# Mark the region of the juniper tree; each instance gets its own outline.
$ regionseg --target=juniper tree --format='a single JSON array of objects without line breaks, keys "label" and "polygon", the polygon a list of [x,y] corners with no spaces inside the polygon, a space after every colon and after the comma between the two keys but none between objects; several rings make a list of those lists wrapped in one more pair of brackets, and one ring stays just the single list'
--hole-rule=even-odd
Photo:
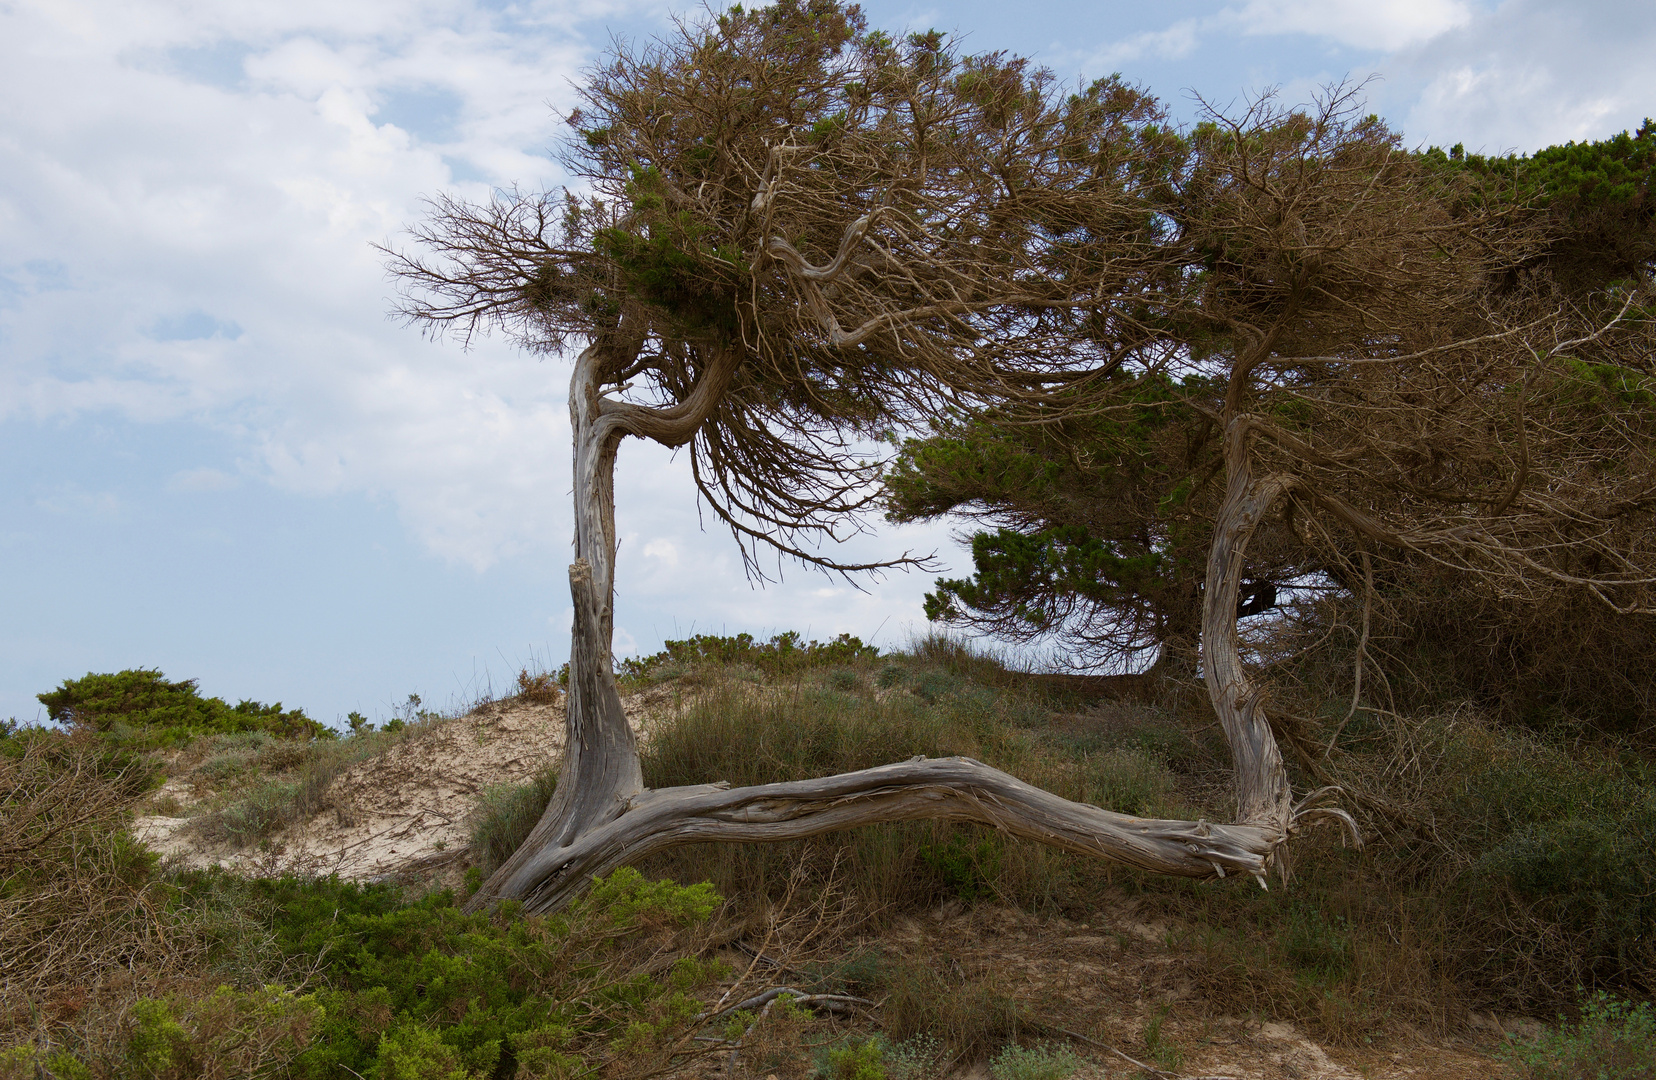
[{"label": "juniper tree", "polygon": [[[1605,290],[1650,279],[1656,212],[1650,193],[1656,131],[1546,150],[1530,158],[1485,159],[1455,151],[1403,152],[1381,124],[1346,114],[1335,99],[1313,114],[1263,104],[1234,124],[1215,116],[1195,131],[1179,195],[1166,205],[1191,270],[1184,314],[1163,320],[1162,331],[1191,361],[1182,390],[1170,378],[1149,416],[1053,420],[1050,411],[953,419],[925,439],[908,440],[886,480],[891,515],[901,520],[955,513],[1001,526],[972,536],[975,575],[939,582],[930,611],[1020,640],[1054,634],[1086,662],[1120,663],[1124,649],[1188,655],[1204,554],[1225,485],[1219,430],[1227,409],[1342,443],[1347,465],[1319,468],[1318,486],[1369,507],[1369,518],[1437,537],[1415,487],[1353,448],[1395,437],[1394,422],[1444,441],[1459,424],[1455,454],[1521,454],[1528,427],[1466,413],[1433,417],[1428,390],[1480,400],[1509,393],[1515,365],[1531,354],[1529,393],[1565,394],[1574,404],[1547,404],[1549,422],[1579,425],[1551,433],[1552,454],[1626,463],[1641,452],[1637,407],[1649,342]],[[1309,528],[1316,515],[1266,514],[1247,545],[1238,614],[1257,612],[1276,582],[1322,580],[1308,609],[1319,637],[1340,617],[1394,674],[1404,665],[1384,650],[1436,631],[1431,645],[1412,644],[1414,670],[1452,655],[1465,685],[1438,690],[1508,695],[1516,664],[1556,687],[1585,680],[1639,708],[1633,654],[1651,635],[1645,617],[1617,617],[1578,583],[1502,558],[1499,569],[1419,546]],[[1633,547],[1637,501],[1617,504],[1624,546]],[[1386,388],[1356,378],[1356,365],[1390,364]],[[1287,332],[1301,339],[1248,356],[1250,343]],[[1404,340],[1427,342],[1426,363],[1396,358]],[[1447,354],[1484,358],[1453,373],[1441,364]],[[1295,349],[1330,353],[1317,365],[1294,364]],[[1290,454],[1276,460],[1308,479],[1316,471]],[[1629,397],[1617,419],[1606,379]],[[1447,521],[1466,511],[1439,504]],[[1343,405],[1360,392],[1361,410]]]},{"label": "juniper tree", "polygon": [[[1235,121],[1215,115],[1193,133],[1196,162],[1182,196],[1186,237],[1203,264],[1194,301],[1213,345],[1199,359],[1225,386],[1211,417],[1222,439],[1226,493],[1215,514],[1204,592],[1203,671],[1211,699],[1235,746],[1264,725],[1265,686],[1252,679],[1238,645],[1235,606],[1250,537],[1266,521],[1280,521],[1365,601],[1358,625],[1352,710],[1360,697],[1377,565],[1395,571],[1410,560],[1443,568],[1518,601],[1561,587],[1595,597],[1608,612],[1650,614],[1656,595],[1656,553],[1649,522],[1656,499],[1656,430],[1644,402],[1653,389],[1650,292],[1636,281],[1590,295],[1566,295],[1522,275],[1556,237],[1545,222],[1470,173],[1451,175],[1408,153],[1378,118],[1358,116],[1347,93],[1337,92],[1313,109],[1285,109],[1266,99]],[[1291,798],[1285,787],[1274,793],[1277,820],[1292,820]]]},{"label": "juniper tree", "polygon": [[[1007,641],[1046,643],[1057,661],[1078,668],[1141,669],[1149,661],[1156,675],[1190,675],[1196,670],[1205,558],[1222,484],[1223,464],[1213,422],[1193,401],[1213,406],[1216,383],[1194,373],[1180,380],[1156,373],[1138,376],[1107,414],[1081,412],[1040,422],[995,410],[935,420],[927,436],[905,439],[883,478],[888,519],[903,522],[952,516],[993,525],[969,535],[973,572],[968,578],[940,579],[925,601],[927,618],[990,633]],[[1291,531],[1276,529],[1252,546],[1237,616],[1246,617],[1272,612],[1285,585],[1318,569]]]},{"label": "juniper tree", "polygon": [[[865,464],[856,441],[951,407],[1085,395],[1094,406],[1168,361],[1155,323],[1181,268],[1168,258],[1162,202],[1186,150],[1152,99],[1112,78],[1069,93],[1016,57],[961,55],[935,32],[898,40],[867,28],[856,7],[786,1],[770,8],[731,11],[639,51],[623,47],[589,75],[563,160],[582,186],[559,192],[505,192],[482,206],[438,197],[411,251],[388,253],[405,289],[401,312],[434,334],[503,331],[528,349],[576,351],[570,390],[575,479],[574,621],[566,747],[555,795],[529,838],[472,900],[523,897],[531,911],[558,907],[594,876],[676,843],[791,839],[877,821],[938,817],[978,821],[1061,847],[1185,877],[1265,873],[1290,823],[1244,818],[1234,825],[1136,819],[1065,801],[969,759],[918,760],[817,780],[730,790],[720,785],[645,792],[634,738],[622,712],[611,661],[616,446],[629,436],[687,448],[699,497],[735,535],[755,570],[766,550],[836,573],[873,569],[834,560],[831,544],[873,504],[878,465]],[[1254,749],[1238,748],[1241,786],[1257,788]]]}]

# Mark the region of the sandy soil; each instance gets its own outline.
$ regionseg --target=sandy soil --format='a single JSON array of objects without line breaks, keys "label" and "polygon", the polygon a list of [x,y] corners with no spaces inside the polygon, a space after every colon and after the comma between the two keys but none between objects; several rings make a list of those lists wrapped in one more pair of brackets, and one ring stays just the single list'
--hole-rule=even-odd
[{"label": "sandy soil", "polygon": [[[1096,1045],[1076,1044],[1094,1059],[1084,1074],[1094,1077],[1231,1078],[1238,1080],[1399,1080],[1409,1077],[1472,1080],[1503,1075],[1500,1066],[1483,1052],[1508,1031],[1533,1027],[1533,1020],[1477,1016],[1471,1041],[1445,1041],[1392,1033],[1359,1050],[1320,1045],[1292,1024],[1215,1014],[1194,987],[1194,957],[1170,946],[1167,923],[1138,917],[1133,900],[1123,897],[1080,923],[983,904],[968,910],[953,902],[928,915],[904,919],[879,942],[884,949],[947,965],[963,980],[991,977],[1003,991],[1036,1005],[1039,1016],[1061,1016],[1070,1033],[1090,1033]],[[280,833],[258,851],[203,850],[182,829],[187,817],[153,815],[137,819],[134,832],[157,850],[196,865],[216,864],[248,873],[334,873],[357,880],[396,878],[454,883],[467,864],[467,818],[479,793],[489,785],[524,781],[555,759],[563,741],[563,705],[508,701],[483,706],[467,716],[425,726],[379,757],[358,764],[334,779],[318,817]],[[652,722],[676,706],[672,689],[658,687],[624,699],[640,739],[647,739]],[[1148,1074],[1121,1058],[1122,1053],[1149,1064],[1145,1030],[1159,1016],[1163,1041],[1179,1049],[1177,1068]],[[170,782],[159,797],[187,809],[196,792],[186,778]],[[957,1075],[960,1080],[988,1080],[980,1062]]]},{"label": "sandy soil", "polygon": [[1262,1080],[1394,1080],[1413,1077],[1447,1080],[1482,1080],[1503,1075],[1500,1066],[1472,1043],[1438,1043],[1419,1035],[1391,1036],[1359,1049],[1322,1046],[1293,1024],[1215,1014],[1194,987],[1194,956],[1168,946],[1168,924],[1139,917],[1134,901],[1124,896],[1083,923],[1036,916],[1014,909],[982,905],[968,910],[953,902],[928,915],[903,920],[881,943],[907,956],[943,962],[960,981],[986,980],[1020,1000],[1036,1003],[1038,1017],[1062,1017],[1061,1025],[1072,1033],[1092,1036],[1094,1046],[1080,1043],[1112,1077],[1139,1077],[1142,1071],[1120,1055],[1154,1067],[1159,1065],[1146,1046],[1146,1028],[1159,1017],[1161,1042],[1176,1048],[1180,1059],[1175,1070],[1162,1069],[1165,1076]]},{"label": "sandy soil", "polygon": [[[257,850],[243,851],[201,846],[184,828],[190,817],[149,815],[134,821],[134,834],[159,852],[197,866],[213,864],[248,873],[336,874],[349,880],[376,880],[464,868],[467,853],[468,817],[480,793],[489,785],[523,783],[555,760],[563,747],[565,706],[511,699],[482,706],[463,717],[427,724],[393,746],[389,752],[351,767],[333,781],[322,800],[326,809],[316,817],[279,832]],[[626,697],[623,703],[639,737],[646,738],[650,721],[673,703],[671,690],[652,688]],[[186,776],[168,782],[155,801],[170,801],[187,810],[197,797],[195,785]]]}]

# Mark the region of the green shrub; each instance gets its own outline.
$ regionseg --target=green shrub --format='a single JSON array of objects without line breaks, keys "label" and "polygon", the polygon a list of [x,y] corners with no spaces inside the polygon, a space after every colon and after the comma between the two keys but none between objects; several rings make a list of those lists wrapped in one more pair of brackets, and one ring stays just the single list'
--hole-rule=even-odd
[{"label": "green shrub", "polygon": [[825,1080],[923,1080],[936,1075],[944,1053],[945,1045],[929,1034],[922,1034],[894,1044],[880,1033],[866,1038],[849,1034],[816,1049],[812,1059],[816,1076]]},{"label": "green shrub", "polygon": [[313,995],[300,995],[278,985],[272,985],[244,993],[222,985],[204,999],[177,995],[164,1000],[144,999],[132,1004],[125,1060],[127,1075],[154,1080],[270,1076],[307,1047],[323,1012]]},{"label": "green shrub", "polygon": [[900,664],[890,663],[883,666],[876,675],[876,685],[883,689],[894,687],[902,682],[906,676],[906,671]]},{"label": "green shrub", "polygon": [[1509,1041],[1501,1055],[1523,1080],[1649,1080],[1656,1077],[1656,1015],[1649,1001],[1634,1005],[1599,991],[1583,1003],[1579,1021],[1571,1025],[1561,1017],[1559,1027],[1536,1039]]},{"label": "green shrub", "polygon": [[649,881],[625,867],[604,879],[563,915],[544,917],[524,916],[519,905],[508,902],[492,913],[465,914],[445,892],[406,903],[394,886],[286,879],[254,883],[272,917],[271,929],[279,951],[295,961],[319,957],[317,998],[325,1011],[316,1040],[292,1062],[294,1076],[335,1078],[347,1068],[365,1076],[450,1076],[456,1070],[489,1075],[522,1050],[543,1076],[584,1073],[617,1052],[637,1057],[669,1052],[671,1039],[701,1008],[687,995],[723,976],[724,967],[696,962],[669,967],[660,977],[640,973],[639,967],[671,945],[673,934],[704,921],[721,900],[709,887]]},{"label": "green shrub", "polygon": [[157,669],[132,669],[110,674],[88,674],[81,679],[65,680],[58,689],[37,696],[53,721],[103,734],[141,746],[175,746],[204,735],[260,731],[284,738],[332,738],[334,733],[299,710],[284,710],[280,703],[271,705],[245,700],[232,707],[219,698],[202,698],[195,680],[169,682]]},{"label": "green shrub", "polygon": [[1026,1048],[1010,1044],[991,1060],[989,1069],[992,1080],[1065,1080],[1081,1067],[1081,1059],[1068,1047],[1047,1043]]},{"label": "green shrub", "polygon": [[938,671],[927,671],[914,682],[912,693],[929,704],[934,704],[958,688],[961,680],[951,674]]},{"label": "green shrub", "polygon": [[[436,1031],[420,1024],[405,1022],[383,1035],[378,1045],[377,1068],[369,1074],[380,1080],[470,1080],[470,1075],[464,1065],[459,1051],[443,1041]],[[495,1043],[491,1045],[498,1058],[499,1044]]]},{"label": "green shrub", "polygon": [[998,876],[1002,846],[1000,838],[993,834],[980,836],[975,843],[970,843],[965,835],[951,835],[943,844],[922,844],[919,850],[920,858],[941,880],[944,887],[961,900],[970,903],[994,896],[993,880]]},{"label": "green shrub", "polygon": [[746,633],[733,636],[695,635],[687,639],[666,641],[662,651],[647,657],[622,659],[617,669],[619,676],[634,679],[648,678],[666,669],[702,666],[751,666],[771,676],[790,674],[812,667],[843,665],[877,658],[878,649],[849,634],[842,634],[828,642],[804,641],[797,632],[788,631],[761,643]]},{"label": "green shrub", "polygon": [[843,692],[853,692],[861,687],[861,679],[856,672],[847,668],[841,668],[830,672],[825,681],[831,689]]},{"label": "green shrub", "polygon": [[1460,929],[1455,939],[1465,946],[1472,975],[1505,997],[1511,1008],[1557,1003],[1576,985],[1620,987],[1644,994],[1656,989],[1656,872],[1648,853],[1656,848],[1656,786],[1606,755],[1580,757],[1535,736],[1468,723],[1426,725],[1427,750],[1441,757],[1427,790],[1440,834],[1450,838],[1450,850],[1439,857],[1446,901],[1480,913],[1477,921]]},{"label": "green shrub", "polygon": [[839,1044],[824,1048],[817,1063],[817,1075],[824,1080],[890,1080],[884,1061],[884,1039],[876,1036],[867,1039],[853,1038],[844,1040]]},{"label": "green shrub", "polygon": [[884,1048],[884,1063],[891,1080],[923,1080],[936,1074],[941,1066],[945,1047],[940,1041],[929,1034],[923,1033]]}]

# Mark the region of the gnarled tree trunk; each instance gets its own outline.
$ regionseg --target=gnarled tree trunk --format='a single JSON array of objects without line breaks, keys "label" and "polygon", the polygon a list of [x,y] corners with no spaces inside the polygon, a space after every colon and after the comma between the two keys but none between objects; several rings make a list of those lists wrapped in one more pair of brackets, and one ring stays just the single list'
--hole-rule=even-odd
[{"label": "gnarled tree trunk", "polygon": [[[918,819],[972,821],[1081,854],[1106,858],[1160,873],[1197,878],[1246,873],[1262,883],[1294,821],[1283,761],[1242,667],[1236,636],[1236,609],[1247,542],[1264,514],[1288,486],[1282,478],[1253,479],[1245,460],[1233,471],[1207,572],[1203,633],[1205,676],[1235,758],[1239,813],[1235,824],[1137,818],[1066,800],[969,758],[917,759],[836,776],[732,789],[723,783],[644,791],[636,742],[623,712],[611,662],[614,538],[613,469],[619,440],[629,433],[682,442],[705,414],[689,400],[670,415],[602,397],[590,349],[576,365],[570,404],[575,437],[576,559],[569,576],[575,611],[565,755],[555,796],[528,839],[471,900],[473,910],[503,898],[522,899],[530,911],[551,911],[568,902],[595,877],[679,844],[704,841],[765,842],[799,839],[868,824]],[[1231,437],[1246,439],[1245,423],[1237,423]],[[725,369],[706,377],[715,383],[729,378]]]},{"label": "gnarled tree trunk", "polygon": [[1279,839],[1285,839],[1292,815],[1290,788],[1283,761],[1259,701],[1259,691],[1250,683],[1241,658],[1237,632],[1239,592],[1246,566],[1246,546],[1267,511],[1292,486],[1287,477],[1272,475],[1255,479],[1247,449],[1248,417],[1233,418],[1226,432],[1227,490],[1215,523],[1206,573],[1202,638],[1203,677],[1233,756],[1239,820],[1277,831]]}]

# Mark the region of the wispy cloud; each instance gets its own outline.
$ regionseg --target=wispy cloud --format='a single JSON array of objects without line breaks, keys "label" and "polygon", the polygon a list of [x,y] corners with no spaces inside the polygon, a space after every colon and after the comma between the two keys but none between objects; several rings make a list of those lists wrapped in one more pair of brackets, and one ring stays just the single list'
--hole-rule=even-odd
[{"label": "wispy cloud", "polygon": [[557,365],[520,356],[498,341],[469,352],[432,345],[385,319],[387,285],[372,242],[392,237],[421,214],[420,196],[446,189],[482,197],[488,187],[454,178],[456,167],[497,184],[547,185],[560,179],[544,150],[557,125],[549,107],[571,99],[570,81],[595,54],[580,21],[620,6],[537,2],[495,10],[460,1],[206,5],[146,0],[124,4],[58,0],[0,8],[0,339],[0,419],[19,412],[45,418],[111,411],[142,421],[187,419],[237,436],[271,482],[295,492],[369,492],[392,500],[410,529],[436,553],[477,567],[562,539],[548,492],[560,489],[563,377]]},{"label": "wispy cloud", "polygon": [[1448,31],[1467,25],[1474,16],[1474,8],[1463,0],[1249,0],[1244,6],[1227,8],[1212,20],[1211,26],[1252,35],[1300,34],[1325,39],[1354,49],[1390,51],[1432,39]]},{"label": "wispy cloud", "polygon": [[1089,67],[1099,71],[1114,69],[1122,64],[1148,56],[1164,59],[1178,59],[1187,56],[1196,48],[1202,31],[1211,24],[1211,20],[1183,19],[1162,30],[1142,32],[1105,47],[1091,57]]},{"label": "wispy cloud", "polygon": [[1390,63],[1399,76],[1420,89],[1407,106],[1406,129],[1417,138],[1446,144],[1460,142],[1485,151],[1530,150],[1565,141],[1601,138],[1635,125],[1656,111],[1656,5],[1591,0],[1564,5],[1543,0],[1508,0],[1495,9],[1478,12],[1471,21],[1429,41],[1397,52]]},{"label": "wispy cloud", "polygon": [[240,482],[238,478],[219,469],[208,467],[201,467],[175,473],[168,481],[166,486],[169,491],[188,493],[209,493],[227,491],[238,487]]}]

